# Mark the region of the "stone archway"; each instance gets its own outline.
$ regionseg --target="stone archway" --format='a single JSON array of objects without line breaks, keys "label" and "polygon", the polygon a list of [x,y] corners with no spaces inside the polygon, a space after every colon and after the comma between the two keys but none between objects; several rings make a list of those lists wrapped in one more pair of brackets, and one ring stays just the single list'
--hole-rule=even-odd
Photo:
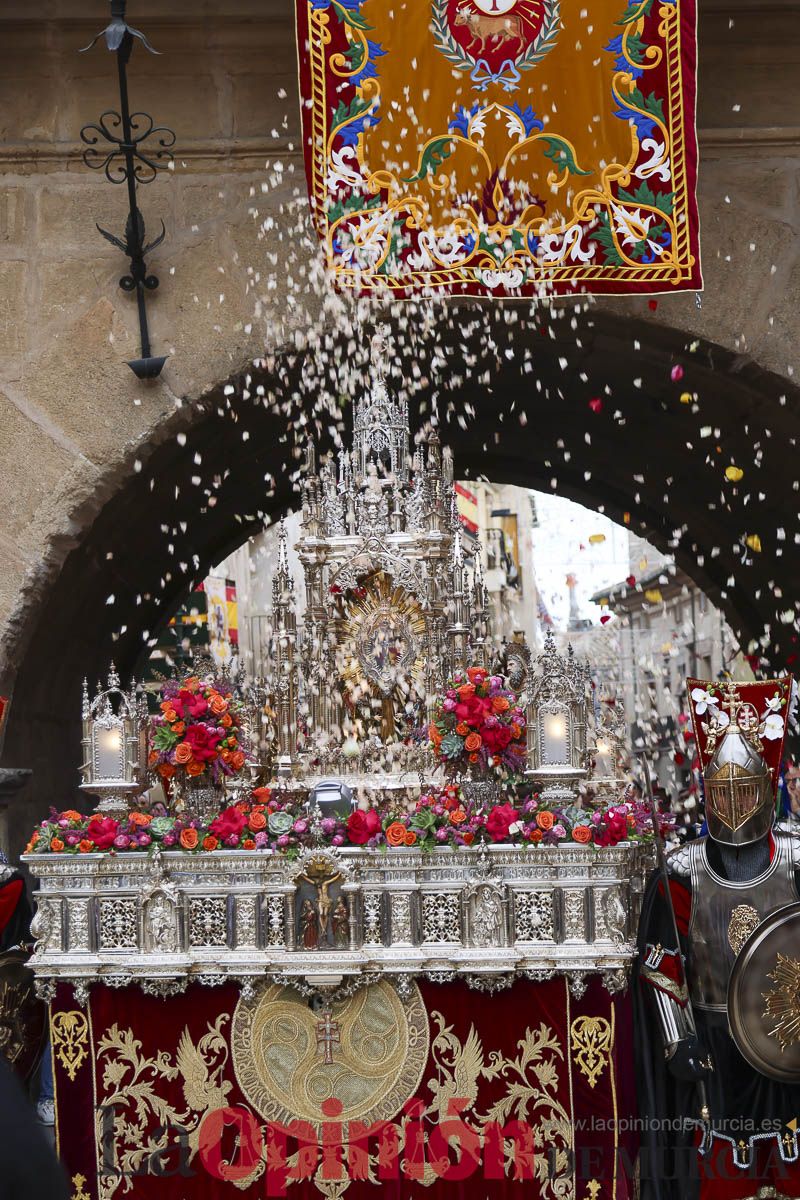
[{"label": "stone archway", "polygon": [[[792,661],[800,587],[789,568],[797,519],[792,503],[800,390],[715,345],[697,342],[689,352],[685,333],[593,310],[528,318],[515,309],[450,308],[447,327],[438,334],[406,322],[396,330],[399,373],[415,382],[411,406],[428,412],[436,398],[443,441],[454,450],[459,472],[549,490],[554,479],[560,492],[621,521],[629,513],[632,527],[674,557],[724,612],[743,641],[763,639],[763,651],[777,669]],[[301,428],[287,434],[287,406],[302,404],[309,361],[295,354],[281,363],[280,376],[266,364],[253,371],[245,400],[240,378],[215,388],[197,406],[178,415],[116,483],[37,603],[22,608],[6,652],[16,678],[4,760],[35,768],[34,784],[11,824],[12,849],[18,848],[35,816],[70,799],[77,778],[79,693],[82,677],[98,678],[112,657],[123,674],[136,669],[147,649],[147,638],[166,620],[190,582],[295,500],[290,472],[282,468],[299,450]],[[740,464],[745,474],[738,484],[725,479],[726,465]],[[278,402],[265,405],[256,396],[259,385]],[[685,393],[698,396],[697,405],[680,400]],[[684,369],[681,380],[671,378],[676,365]]]}]

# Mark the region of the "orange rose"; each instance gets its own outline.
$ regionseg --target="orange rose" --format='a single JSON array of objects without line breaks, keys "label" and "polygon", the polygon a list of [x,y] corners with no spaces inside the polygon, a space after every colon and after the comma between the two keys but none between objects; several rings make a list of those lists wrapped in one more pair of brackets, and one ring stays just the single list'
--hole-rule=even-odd
[{"label": "orange rose", "polygon": [[479,761],[479,757],[477,753],[473,753],[469,755],[469,761],[472,763],[476,763]]},{"label": "orange rose", "polygon": [[156,764],[158,757],[158,751],[150,750],[148,757],[148,765],[153,766]]},{"label": "orange rose", "polygon": [[417,835],[415,831],[411,829],[406,829],[405,832],[404,844],[407,846],[412,846],[416,844],[417,840]]},{"label": "orange rose", "polygon": [[228,712],[228,705],[226,700],[218,694],[213,694],[209,700],[209,707],[212,713],[216,716],[221,716]]},{"label": "orange rose", "polygon": [[245,762],[245,754],[240,750],[236,750],[232,756],[232,765],[235,770],[241,770]]},{"label": "orange rose", "polygon": [[474,835],[471,831],[466,831],[461,835],[463,840],[464,844],[468,845],[472,845],[474,841]]},{"label": "orange rose", "polygon": [[481,735],[476,732],[472,732],[465,738],[465,747],[469,753],[473,753],[479,750],[482,744],[482,740]]},{"label": "orange rose", "polygon": [[94,843],[88,839],[84,839],[79,842],[78,850],[82,853],[87,853],[92,852],[95,848]]},{"label": "orange rose", "polygon": [[196,828],[189,827],[182,830],[179,836],[179,842],[182,848],[186,850],[193,850],[197,847],[198,841],[198,833]]},{"label": "orange rose", "polygon": [[130,813],[129,812],[128,820],[130,823],[138,827],[146,827],[151,823],[152,819],[151,815],[135,811]]},{"label": "orange rose", "polygon": [[210,834],[209,834],[204,837],[202,844],[202,848],[207,851],[212,851],[216,849],[219,843],[217,838]]},{"label": "orange rose", "polygon": [[482,667],[471,667],[467,669],[467,676],[472,683],[478,683],[483,681],[487,675],[487,670]]},{"label": "orange rose", "polygon": [[540,829],[544,831],[550,831],[554,827],[555,821],[554,815],[548,811],[538,812],[536,818],[536,822]]},{"label": "orange rose", "polygon": [[186,726],[184,721],[179,721],[174,723],[172,728],[172,732],[179,736],[185,732]]},{"label": "orange rose", "polygon": [[395,847],[404,845],[407,830],[405,825],[399,821],[395,821],[388,826],[385,832],[386,839],[388,844]]},{"label": "orange rose", "polygon": [[530,834],[530,841],[534,843],[538,843],[542,841],[543,835],[540,829],[534,829]]},{"label": "orange rose", "polygon": [[225,713],[220,720],[220,725],[224,728],[229,728],[232,724],[232,719],[229,713]]},{"label": "orange rose", "polygon": [[518,739],[520,736],[522,731],[521,728],[517,722],[512,722],[510,729],[512,739]]},{"label": "orange rose", "polygon": [[64,819],[80,822],[84,819],[82,815],[75,810],[66,810],[61,814]]},{"label": "orange rose", "polygon": [[573,840],[581,844],[586,844],[591,840],[592,834],[590,826],[585,824],[577,825],[573,828],[572,833]]},{"label": "orange rose", "polygon": [[158,766],[157,770],[162,779],[171,779],[175,774],[175,766],[169,763],[163,763]]},{"label": "orange rose", "polygon": [[187,763],[193,758],[193,753],[191,745],[185,741],[181,741],[175,748],[175,762],[182,765]]},{"label": "orange rose", "polygon": [[503,696],[495,696],[492,701],[492,708],[495,713],[502,713],[508,711],[510,705],[508,699]]},{"label": "orange rose", "polygon": [[160,707],[161,711],[167,721],[172,722],[177,718],[177,713],[171,701],[168,700],[161,702]]},{"label": "orange rose", "polygon": [[247,850],[251,850],[255,849],[256,844],[254,840],[250,838],[245,838],[241,844],[243,849]]},{"label": "orange rose", "polygon": [[259,811],[254,811],[249,815],[248,825],[251,831],[256,832],[265,828],[267,824],[267,819],[263,812]]},{"label": "orange rose", "polygon": [[230,750],[226,749],[220,750],[220,756],[222,760],[226,763],[230,763],[232,758],[232,754]]},{"label": "orange rose", "polygon": [[440,745],[442,738],[442,736],[435,723],[430,723],[428,732],[431,742],[436,746]]},{"label": "orange rose", "polygon": [[196,760],[192,760],[186,764],[186,768],[187,774],[192,777],[196,777],[200,775],[204,772],[204,764],[201,762]]},{"label": "orange rose", "polygon": [[457,689],[459,697],[463,703],[475,696],[475,687],[472,683],[463,685]]},{"label": "orange rose", "polygon": [[183,685],[185,689],[193,693],[198,691],[200,684],[199,677],[193,676],[188,678]]},{"label": "orange rose", "polygon": [[58,853],[64,850],[64,843],[61,839],[57,837],[53,837],[50,842],[50,847],[51,851]]},{"label": "orange rose", "polygon": [[466,815],[463,809],[458,808],[450,813],[449,817],[450,823],[457,825],[462,824],[466,819]]},{"label": "orange rose", "polygon": [[470,731],[469,727],[466,723],[462,721],[457,724],[455,731],[459,736],[466,737]]},{"label": "orange rose", "polygon": [[253,798],[258,800],[260,804],[264,804],[270,800],[271,794],[271,789],[267,787],[260,787],[253,790],[252,794]]}]

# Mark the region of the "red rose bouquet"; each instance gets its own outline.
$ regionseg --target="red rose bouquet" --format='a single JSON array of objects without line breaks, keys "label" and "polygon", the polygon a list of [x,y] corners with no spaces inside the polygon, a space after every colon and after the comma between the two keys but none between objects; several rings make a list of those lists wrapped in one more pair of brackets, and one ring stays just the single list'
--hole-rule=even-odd
[{"label": "red rose bouquet", "polygon": [[168,680],[161,690],[160,714],[151,718],[150,729],[151,754],[150,763],[162,780],[167,781],[178,775],[191,779],[218,784],[240,772],[247,762],[247,754],[241,743],[241,709],[229,689],[212,681],[191,676],[181,682]]},{"label": "red rose bouquet", "polygon": [[464,672],[458,671],[449,682],[444,695],[437,702],[429,729],[429,736],[434,753],[450,774],[465,773],[472,769],[496,774],[503,778],[517,776],[524,770],[526,759],[526,718],[515,693],[507,687],[501,676],[491,675],[483,667],[470,667]]}]

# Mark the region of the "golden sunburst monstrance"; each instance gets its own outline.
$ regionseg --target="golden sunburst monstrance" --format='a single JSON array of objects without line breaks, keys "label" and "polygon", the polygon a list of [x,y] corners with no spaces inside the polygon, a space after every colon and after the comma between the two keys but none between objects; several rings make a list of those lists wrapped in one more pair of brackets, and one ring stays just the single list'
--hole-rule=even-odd
[{"label": "golden sunburst monstrance", "polygon": [[381,571],[364,583],[365,595],[348,599],[341,629],[344,654],[342,682],[354,700],[363,699],[365,693],[379,696],[383,702],[385,722],[393,697],[422,682],[426,622],[419,602],[401,586],[395,586],[390,577]]}]

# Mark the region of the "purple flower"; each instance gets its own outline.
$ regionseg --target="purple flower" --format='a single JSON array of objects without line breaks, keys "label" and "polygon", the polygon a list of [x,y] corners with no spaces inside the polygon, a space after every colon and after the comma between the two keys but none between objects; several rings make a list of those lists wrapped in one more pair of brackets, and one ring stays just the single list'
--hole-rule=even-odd
[{"label": "purple flower", "polygon": [[58,822],[59,827],[64,828],[69,828],[69,822],[66,818],[61,818]]},{"label": "purple flower", "polygon": [[125,834],[118,834],[113,843],[117,849],[124,850],[130,846],[131,840],[129,836]]},{"label": "purple flower", "polygon": [[234,848],[238,845],[239,839],[238,834],[231,833],[225,840],[225,844],[230,847]]},{"label": "purple flower", "polygon": [[553,826],[552,832],[559,838],[563,838],[566,837],[566,828],[560,823],[558,823]]},{"label": "purple flower", "polygon": [[344,836],[340,833],[338,833],[333,836],[332,840],[332,844],[335,845],[340,846],[344,844]]},{"label": "purple flower", "polygon": [[81,839],[79,834],[73,832],[68,834],[67,833],[65,840],[67,845],[77,845]]},{"label": "purple flower", "polygon": [[267,847],[269,841],[267,833],[262,830],[255,834],[255,839],[256,848],[263,849]]},{"label": "purple flower", "polygon": [[443,815],[445,811],[444,804],[438,803],[433,806],[433,812],[438,816]]},{"label": "purple flower", "polygon": [[138,835],[138,844],[142,847],[146,847],[150,845],[152,841],[151,837],[147,833],[143,832]]},{"label": "purple flower", "polygon": [[302,835],[308,832],[308,821],[302,818],[295,821],[294,824],[293,829],[296,834]]},{"label": "purple flower", "polygon": [[444,711],[448,712],[452,712],[456,709],[457,705],[457,700],[448,698],[443,701],[443,707]]},{"label": "purple flower", "polygon": [[436,831],[435,835],[435,839],[439,842],[443,842],[447,841],[448,837],[448,830],[445,828],[441,828]]},{"label": "purple flower", "polygon": [[336,826],[336,822],[335,818],[329,817],[324,817],[321,822],[321,830],[326,836],[330,836],[335,832]]},{"label": "purple flower", "polygon": [[170,846],[175,845],[178,839],[176,833],[172,832],[165,834],[162,840],[164,846]]},{"label": "purple flower", "polygon": [[289,845],[290,841],[288,834],[284,834],[279,836],[276,843],[278,847],[283,848]]}]

